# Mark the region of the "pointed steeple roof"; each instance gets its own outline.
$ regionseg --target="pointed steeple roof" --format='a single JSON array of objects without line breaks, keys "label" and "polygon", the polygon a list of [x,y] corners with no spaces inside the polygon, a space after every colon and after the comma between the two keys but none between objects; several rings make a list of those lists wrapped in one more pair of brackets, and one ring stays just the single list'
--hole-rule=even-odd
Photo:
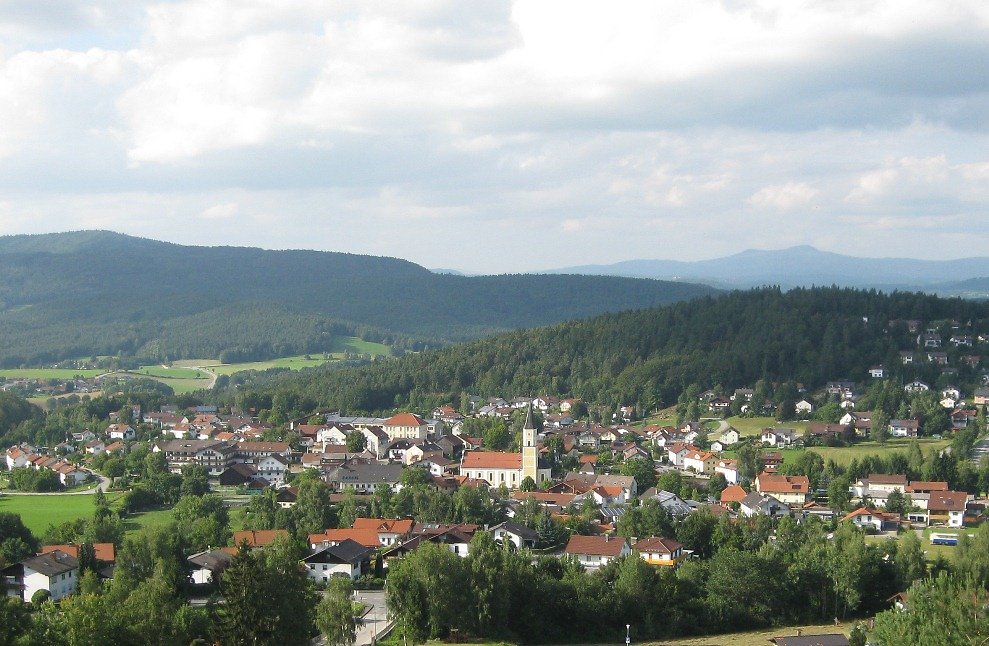
[{"label": "pointed steeple roof", "polygon": [[527,408],[527,413],[525,421],[523,426],[523,430],[536,430],[533,420],[532,415],[532,404],[530,403]]}]

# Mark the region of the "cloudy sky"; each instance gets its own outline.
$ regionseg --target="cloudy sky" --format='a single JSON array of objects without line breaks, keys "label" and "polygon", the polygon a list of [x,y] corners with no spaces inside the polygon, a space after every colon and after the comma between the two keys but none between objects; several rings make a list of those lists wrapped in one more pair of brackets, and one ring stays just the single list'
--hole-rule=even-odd
[{"label": "cloudy sky", "polygon": [[983,0],[780,0],[650,0],[606,3],[575,0],[332,2],[322,0],[52,1],[0,0],[0,235],[98,228],[181,243],[322,249],[402,257],[432,267],[499,273],[644,258],[704,259],[744,250],[806,244],[855,255],[949,258],[989,254],[989,4]]}]

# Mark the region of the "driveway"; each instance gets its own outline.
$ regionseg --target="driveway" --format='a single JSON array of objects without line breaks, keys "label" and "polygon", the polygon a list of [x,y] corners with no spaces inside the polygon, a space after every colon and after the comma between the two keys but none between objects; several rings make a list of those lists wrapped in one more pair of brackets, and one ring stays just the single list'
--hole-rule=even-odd
[{"label": "driveway", "polygon": [[[369,646],[375,643],[383,631],[390,627],[390,623],[385,602],[385,593],[381,591],[356,591],[354,596],[355,600],[367,605],[367,611],[363,618],[363,625],[358,628],[356,637],[355,646]],[[322,646],[327,643],[323,637],[319,636],[311,641],[313,646]]]},{"label": "driveway", "polygon": [[984,457],[989,456],[989,437],[986,437],[977,442],[973,447],[971,454],[971,460],[978,466],[982,461]]}]

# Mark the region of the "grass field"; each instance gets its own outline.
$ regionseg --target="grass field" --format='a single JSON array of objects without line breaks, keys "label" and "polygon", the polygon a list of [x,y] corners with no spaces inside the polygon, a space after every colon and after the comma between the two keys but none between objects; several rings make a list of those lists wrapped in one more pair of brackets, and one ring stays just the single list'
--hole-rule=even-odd
[{"label": "grass field", "polygon": [[759,436],[764,428],[778,427],[795,429],[800,435],[806,430],[808,423],[803,421],[779,422],[773,417],[748,417],[728,417],[725,421],[737,430],[742,437]]},{"label": "grass field", "polygon": [[67,369],[45,368],[28,368],[24,369],[6,369],[0,370],[0,378],[25,379],[72,379],[77,377],[84,378],[90,378],[102,374],[107,371],[99,369]]},{"label": "grass field", "polygon": [[[830,459],[841,465],[846,465],[856,458],[860,459],[867,455],[885,455],[891,452],[907,450],[910,440],[903,438],[889,439],[885,446],[881,446],[873,441],[863,441],[849,447],[814,447],[807,449],[816,452],[821,455],[826,461]],[[918,438],[918,442],[923,452],[927,454],[933,451],[938,451],[950,445],[950,440],[938,440],[927,438]]]},{"label": "grass field", "polygon": [[133,372],[140,374],[158,378],[183,379],[189,379],[193,380],[200,379],[209,379],[208,375],[203,372],[193,368],[179,367],[166,367],[159,365],[151,365],[147,366],[142,366]]},{"label": "grass field", "polygon": [[[65,495],[53,494],[41,496],[0,496],[0,512],[7,512],[19,514],[24,524],[37,536],[43,534],[51,524],[59,524],[82,517],[90,517],[95,509],[92,495]],[[112,493],[107,500],[114,500]]]}]

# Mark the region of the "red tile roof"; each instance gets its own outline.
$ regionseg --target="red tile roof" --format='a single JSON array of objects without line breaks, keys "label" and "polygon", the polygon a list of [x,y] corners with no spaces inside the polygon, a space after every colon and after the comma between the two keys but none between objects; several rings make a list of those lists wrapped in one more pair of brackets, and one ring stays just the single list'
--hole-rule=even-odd
[{"label": "red tile roof", "polygon": [[665,553],[672,554],[683,547],[683,545],[672,539],[657,537],[641,539],[634,544],[633,548],[640,552],[644,552]]},{"label": "red tile roof", "polygon": [[[115,547],[113,543],[93,543],[96,560],[111,563],[115,561]],[[57,550],[66,553],[73,557],[78,559],[80,546],[77,544],[62,544],[60,545],[45,545],[41,547],[41,554],[49,553]]]},{"label": "red tile roof", "polygon": [[381,424],[384,426],[399,426],[406,427],[415,426],[417,427],[425,424],[424,420],[417,415],[410,413],[398,413]]},{"label": "red tile roof", "polygon": [[235,531],[233,534],[233,540],[234,546],[239,546],[241,542],[246,541],[250,547],[262,547],[267,545],[274,541],[276,537],[283,536],[287,537],[289,534],[288,530],[279,529],[273,530],[253,530]]},{"label": "red tile roof", "polygon": [[462,468],[471,469],[522,469],[522,458],[521,453],[514,453],[490,451],[474,451],[465,453],[463,457]]},{"label": "red tile roof", "polygon": [[577,554],[596,555],[616,557],[620,555],[623,549],[626,544],[624,538],[604,536],[588,536],[572,535],[564,551],[568,554]]}]

